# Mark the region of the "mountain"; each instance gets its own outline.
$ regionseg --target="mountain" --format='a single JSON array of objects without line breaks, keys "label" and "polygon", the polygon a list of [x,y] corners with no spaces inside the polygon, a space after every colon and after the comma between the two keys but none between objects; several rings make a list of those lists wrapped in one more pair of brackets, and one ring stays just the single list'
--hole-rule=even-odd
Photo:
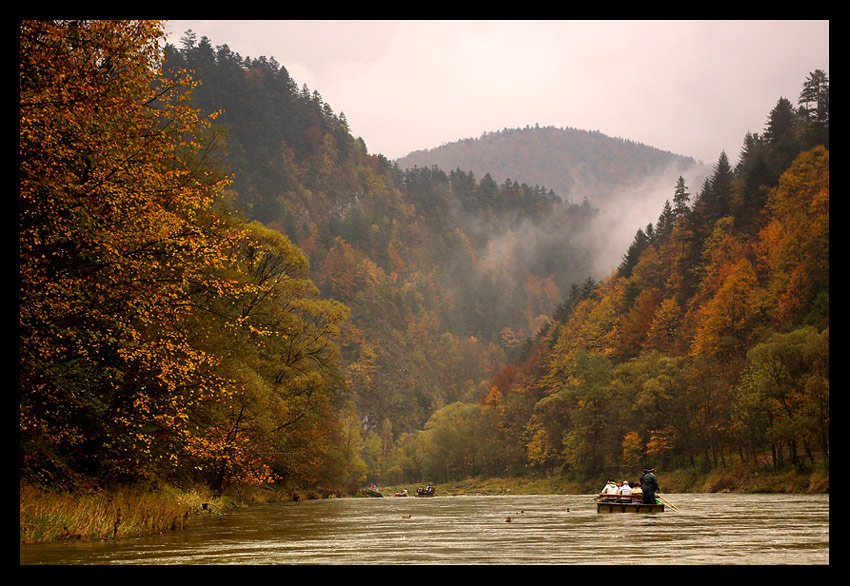
[{"label": "mountain", "polygon": [[[643,186],[660,179],[668,192],[678,176],[705,172],[693,158],[675,154],[628,140],[610,137],[596,131],[536,126],[485,133],[481,137],[460,140],[431,149],[418,150],[394,161],[402,168],[438,166],[443,169],[461,169],[479,176],[489,173],[495,181],[502,182],[508,179],[531,185],[544,185],[565,199],[577,202],[587,198],[591,205],[603,210],[613,209],[625,197],[641,197],[641,192],[635,193],[635,186]],[[656,212],[662,202],[654,202]]]}]

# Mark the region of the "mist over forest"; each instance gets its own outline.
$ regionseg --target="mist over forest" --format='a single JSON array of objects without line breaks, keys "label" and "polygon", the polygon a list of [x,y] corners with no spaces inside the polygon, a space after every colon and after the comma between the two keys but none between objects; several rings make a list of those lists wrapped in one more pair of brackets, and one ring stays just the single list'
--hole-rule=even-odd
[{"label": "mist over forest", "polygon": [[[480,177],[488,174],[499,183],[509,180],[550,189],[562,200],[576,204],[586,203],[600,212],[579,240],[588,244],[587,251],[595,260],[592,273],[595,278],[602,277],[618,265],[636,230],[656,221],[665,201],[669,200],[677,180],[681,175],[688,185],[701,185],[711,168],[688,156],[678,155],[632,141],[607,136],[599,132],[568,128],[542,127],[536,125],[518,129],[506,129],[485,133],[480,138],[457,140],[434,148],[417,150],[393,162],[403,168],[436,166],[443,169],[462,169]],[[528,224],[520,241],[530,243],[555,232],[551,227],[540,226],[538,231]]]}]

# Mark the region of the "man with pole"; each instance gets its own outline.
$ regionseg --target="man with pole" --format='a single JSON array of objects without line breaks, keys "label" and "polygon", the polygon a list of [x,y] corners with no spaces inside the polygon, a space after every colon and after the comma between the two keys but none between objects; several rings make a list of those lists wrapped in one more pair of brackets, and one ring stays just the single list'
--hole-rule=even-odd
[{"label": "man with pole", "polygon": [[658,480],[654,473],[654,468],[643,469],[643,474],[640,480],[643,492],[642,503],[647,504],[656,504],[656,499],[669,507],[675,511],[680,512],[680,509],[656,493],[660,491]]},{"label": "man with pole", "polygon": [[641,478],[642,498],[642,502],[645,504],[656,504],[656,495],[655,493],[659,491],[659,486],[657,478],[654,473],[654,469],[650,468],[648,469],[644,469],[644,473]]}]

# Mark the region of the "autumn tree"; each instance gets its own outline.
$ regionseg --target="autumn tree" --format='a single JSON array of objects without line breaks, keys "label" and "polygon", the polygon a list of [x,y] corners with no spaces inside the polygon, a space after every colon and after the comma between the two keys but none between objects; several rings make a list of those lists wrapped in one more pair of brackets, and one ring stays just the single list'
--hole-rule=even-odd
[{"label": "autumn tree", "polygon": [[195,83],[185,74],[161,75],[161,23],[141,21],[21,21],[20,228],[21,311],[20,316],[20,425],[22,473],[30,479],[69,484],[86,477],[104,483],[162,476],[202,478],[218,489],[231,480],[268,481],[276,474],[328,481],[338,461],[355,462],[340,441],[345,437],[343,421],[335,416],[341,386],[336,341],[347,310],[340,304],[322,300],[306,276],[309,264],[300,252],[281,234],[241,220],[227,212],[225,192],[230,180],[218,170],[219,146],[209,120],[188,103]]},{"label": "autumn tree", "polygon": [[565,465],[572,470],[601,471],[606,464],[610,464],[610,457],[620,444],[622,438],[613,433],[611,427],[612,415],[617,409],[618,397],[611,392],[613,372],[611,363],[603,354],[580,351],[575,353],[569,363],[567,377],[563,382],[560,393],[568,406],[568,418],[558,418],[563,431],[560,439],[562,443],[561,454]]},{"label": "autumn tree", "polygon": [[215,371],[224,393],[201,404],[188,424],[194,432],[187,437],[185,449],[197,469],[207,471],[206,482],[216,490],[233,481],[265,482],[280,477],[330,481],[320,464],[350,457],[351,445],[338,452],[339,422],[335,415],[344,386],[339,355],[340,328],[349,310],[338,302],[320,299],[317,288],[307,277],[309,266],[301,251],[280,233],[253,222],[247,226],[234,254],[239,262],[227,277],[243,286],[227,297],[204,296],[203,310],[195,313],[192,329],[198,338],[194,343],[220,358]]},{"label": "autumn tree", "polygon": [[638,459],[643,466],[652,463],[671,462],[674,457],[678,458],[680,463],[688,456],[692,441],[690,437],[689,394],[685,381],[686,362],[683,358],[669,356],[656,351],[652,351],[616,366],[611,391],[625,407],[612,421],[618,422],[616,434],[624,434],[622,440],[623,456],[629,458],[632,465]]},{"label": "autumn tree", "polygon": [[21,21],[20,26],[20,273],[21,281],[20,344],[22,461],[26,470],[39,469],[58,478],[78,470],[134,476],[169,462],[169,439],[184,424],[187,407],[211,390],[204,381],[210,358],[189,344],[183,324],[195,288],[227,288],[227,284],[208,279],[210,269],[227,264],[231,234],[226,220],[214,210],[227,179],[202,160],[209,149],[208,121],[186,104],[193,83],[185,76],[166,81],[159,76],[161,23],[145,21]]},{"label": "autumn tree", "polygon": [[829,268],[829,152],[821,146],[800,155],[782,176],[778,186],[770,193],[768,205],[772,218],[762,231],[757,247],[761,263],[769,270],[770,278],[768,286],[774,303],[772,308],[774,319],[779,323],[793,322],[811,313],[811,319],[823,320],[823,312],[828,312]]},{"label": "autumn tree", "polygon": [[446,480],[479,474],[486,469],[488,457],[488,439],[492,434],[492,419],[484,416],[485,413],[481,405],[456,402],[437,410],[429,419],[421,436],[424,448],[420,461],[422,473],[433,480]]},{"label": "autumn tree", "polygon": [[693,350],[695,354],[712,356],[721,359],[729,359],[746,348],[748,343],[752,341],[756,328],[763,319],[766,307],[766,295],[759,282],[752,264],[746,259],[741,259],[727,275],[713,297],[701,310],[702,317],[698,331],[695,337]]}]

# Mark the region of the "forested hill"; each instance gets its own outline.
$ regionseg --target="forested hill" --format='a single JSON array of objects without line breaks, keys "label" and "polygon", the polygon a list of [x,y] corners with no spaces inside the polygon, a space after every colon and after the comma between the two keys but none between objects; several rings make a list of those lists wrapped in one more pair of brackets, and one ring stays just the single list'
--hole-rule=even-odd
[{"label": "forested hill", "polygon": [[186,35],[181,46],[168,48],[168,68],[187,68],[201,84],[193,93],[193,103],[208,112],[221,111],[215,123],[226,132],[226,168],[234,173],[235,207],[244,215],[284,234],[309,257],[312,278],[324,296],[339,300],[351,308],[351,336],[344,350],[350,387],[370,430],[390,421],[396,434],[420,429],[436,409],[458,400],[475,400],[486,391],[487,380],[541,328],[572,285],[610,270],[619,256],[600,260],[607,236],[599,226],[598,212],[586,203],[571,203],[545,187],[506,180],[498,184],[490,175],[435,167],[402,170],[382,156],[368,153],[365,143],[349,134],[344,114],[334,112],[317,91],[297,84],[273,58],[243,58],[224,47]]},{"label": "forested hill", "polygon": [[649,179],[663,185],[673,185],[679,175],[687,176],[699,166],[692,158],[668,152],[632,141],[607,136],[597,131],[536,126],[485,133],[480,137],[460,140],[429,149],[417,150],[394,161],[402,168],[437,166],[444,169],[460,168],[482,176],[488,172],[498,183],[509,179],[523,183],[545,185],[564,198],[578,203],[586,197],[592,206],[603,209],[612,209],[628,197],[634,198],[643,195],[634,189]]},{"label": "forested hill", "polygon": [[[734,167],[723,152],[699,188],[671,178],[668,197],[651,223],[633,226],[634,240],[601,280],[593,257],[603,248],[594,208],[571,201],[580,181],[603,186],[602,178],[588,179],[594,165],[620,187],[639,182],[656,170],[694,162],[639,145],[578,133],[590,144],[615,144],[642,157],[598,156],[575,165],[566,199],[543,184],[545,177],[497,182],[485,166],[477,173],[456,159],[406,169],[366,152],[365,144],[348,136],[342,115],[336,116],[316,91],[297,90],[283,68],[265,60],[237,60],[225,47],[215,55],[218,71],[232,69],[231,84],[210,84],[211,74],[201,74],[230,117],[248,100],[267,107],[246,109],[242,119],[229,118],[246,154],[261,133],[296,110],[276,112],[281,103],[300,103],[310,115],[287,123],[292,142],[273,136],[283,149],[264,144],[241,174],[258,179],[237,189],[262,220],[292,238],[313,262],[312,276],[324,294],[349,305],[356,334],[346,349],[348,381],[366,429],[380,434],[382,455],[372,463],[384,478],[446,478],[532,469],[574,471],[586,476],[651,460],[672,465],[720,465],[729,458],[756,461],[770,453],[776,466],[788,460],[799,466],[828,451],[827,353],[828,341],[828,144],[828,84],[818,71],[804,84],[798,108],[782,97],[768,115],[765,133],[743,136],[741,158]],[[783,351],[801,356],[800,371],[774,389],[763,385],[772,361],[783,360]],[[480,139],[486,146],[526,139],[528,146],[512,152],[534,152],[533,138],[576,132],[536,129],[501,133]],[[190,70],[212,61],[213,50],[205,40],[180,51]],[[265,191],[258,186],[282,170],[286,180]],[[264,92],[286,89],[286,101],[263,99]],[[783,393],[806,389],[791,405]],[[227,93],[243,100],[228,107]]]},{"label": "forested hill", "polygon": [[[805,80],[796,106],[782,96],[767,116],[764,133],[746,135],[736,166],[721,152],[709,178],[693,192],[682,180],[656,223],[638,230],[617,271],[594,286],[577,288],[556,311],[550,329],[541,335],[526,356],[497,375],[484,404],[498,413],[498,429],[523,430],[522,457],[507,466],[523,463],[543,472],[557,470],[576,479],[620,473],[629,474],[649,465],[668,470],[708,471],[736,464],[739,474],[754,474],[762,466],[829,473],[829,85],[825,73],[818,69]],[[504,446],[513,445],[510,433],[498,435]]]},{"label": "forested hill", "polygon": [[479,475],[559,474],[584,481],[646,465],[708,469],[732,463],[829,467],[829,82],[822,70],[810,73],[795,104],[779,97],[762,133],[746,135],[737,162],[721,153],[702,185],[675,180],[651,221],[635,224],[614,259],[599,257],[611,235],[594,206],[558,194],[541,179],[501,181],[456,165],[401,168],[350,135],[345,118],[313,91],[297,84],[274,58],[247,58],[186,33],[179,47],[164,46],[161,21],[37,21],[20,21],[20,458],[21,481],[73,488],[167,481],[181,486],[276,482],[327,493],[355,491],[366,482],[436,482]]},{"label": "forested hill", "polygon": [[[336,114],[316,90],[297,87],[284,68],[270,59],[244,59],[201,38],[173,55],[196,73],[214,101],[197,103],[224,111],[222,122],[232,130],[231,157],[240,208],[290,237],[311,259],[311,276],[324,294],[351,307],[352,334],[344,348],[345,375],[367,433],[380,433],[382,457],[371,465],[411,478],[421,474],[443,478],[537,468],[599,473],[632,457],[682,464],[706,458],[716,466],[738,445],[740,459],[774,453],[776,460],[824,450],[822,417],[814,416],[804,447],[793,438],[753,428],[764,417],[782,427],[786,420],[746,393],[747,351],[766,343],[763,352],[789,331],[811,324],[797,334],[813,357],[828,337],[828,193],[827,157],[808,150],[828,142],[828,84],[816,73],[804,84],[798,108],[782,97],[767,117],[765,132],[742,137],[742,150],[736,166],[722,153],[701,186],[670,180],[668,200],[657,209],[656,221],[633,226],[634,240],[604,272],[593,261],[603,247],[606,228],[592,206],[565,198],[536,179],[526,183],[467,170],[457,162],[410,168],[394,165],[348,134],[343,114]],[[638,145],[577,133],[592,142],[644,153],[656,163],[635,164],[618,155],[619,164],[645,178],[648,167],[691,162]],[[822,411],[823,363],[814,358],[801,374],[814,395],[791,410]],[[754,401],[767,411],[746,422],[734,420],[743,410],[737,401]],[[603,156],[591,159],[626,186],[631,179]],[[545,135],[547,130],[494,134],[492,143]],[[787,206],[810,197],[810,225]],[[809,185],[807,195],[798,194],[798,179]],[[802,240],[809,249],[799,257]]]}]

